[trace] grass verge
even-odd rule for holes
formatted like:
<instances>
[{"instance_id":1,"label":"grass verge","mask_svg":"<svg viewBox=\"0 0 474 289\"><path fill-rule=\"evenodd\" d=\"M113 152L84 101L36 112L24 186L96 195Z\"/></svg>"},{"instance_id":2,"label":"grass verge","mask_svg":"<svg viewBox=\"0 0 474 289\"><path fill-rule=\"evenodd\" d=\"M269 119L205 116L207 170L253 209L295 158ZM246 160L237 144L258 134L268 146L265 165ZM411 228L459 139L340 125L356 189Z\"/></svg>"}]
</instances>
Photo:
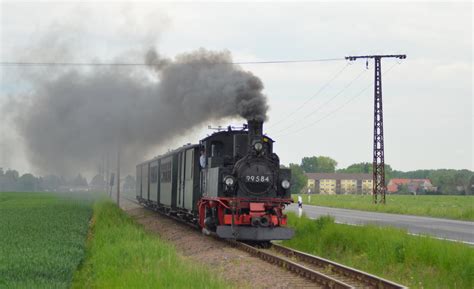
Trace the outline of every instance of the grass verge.
<instances>
[{"instance_id":1,"label":"grass verge","mask_svg":"<svg viewBox=\"0 0 474 289\"><path fill-rule=\"evenodd\" d=\"M106 201L99 201L94 206L93 222L87 244L87 255L86 259L74 276L72 288L202 288L230 288L223 281L212 275L198 264L192 264L177 255L175 249L169 244L162 241L155 235L147 232L113 203Z\"/></svg>"},{"instance_id":2,"label":"grass verge","mask_svg":"<svg viewBox=\"0 0 474 289\"><path fill-rule=\"evenodd\" d=\"M310 196L310 202L307 194L303 194L303 203L313 205L342 208L370 211L390 213L416 215L474 221L474 196L440 196L420 195L416 196L408 195L386 195L386 205L377 205L372 203L372 196L368 195L324 195L314 194ZM297 195L293 195L294 200L297 201Z\"/></svg>"},{"instance_id":3,"label":"grass verge","mask_svg":"<svg viewBox=\"0 0 474 289\"><path fill-rule=\"evenodd\" d=\"M87 234L89 221L92 214L92 202L89 194L86 199L80 198L82 195L42 193L0 193L0 288L69 288L73 274L85 253L85 242Z\"/></svg>"},{"instance_id":4,"label":"grass verge","mask_svg":"<svg viewBox=\"0 0 474 289\"><path fill-rule=\"evenodd\" d=\"M469 289L473 288L474 266L474 248L462 244L439 240L428 237L418 237L409 235L403 230L385 227L367 226L355 226L335 224L333 219L329 217L324 217L314 220L305 217L297 218L295 214L289 212L289 225L296 229L296 235L292 240L284 241L283 244L292 248L327 258L346 265L386 278L413 288L451 288L455 289L464 288Z\"/></svg>"}]
</instances>

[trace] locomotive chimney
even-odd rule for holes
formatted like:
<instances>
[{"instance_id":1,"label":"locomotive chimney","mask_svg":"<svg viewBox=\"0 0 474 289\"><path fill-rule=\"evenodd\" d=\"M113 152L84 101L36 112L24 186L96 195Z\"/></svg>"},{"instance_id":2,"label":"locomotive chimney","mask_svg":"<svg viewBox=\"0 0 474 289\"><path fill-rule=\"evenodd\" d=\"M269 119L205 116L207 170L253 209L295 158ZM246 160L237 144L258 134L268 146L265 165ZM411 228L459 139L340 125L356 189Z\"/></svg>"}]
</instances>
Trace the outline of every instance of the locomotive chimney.
<instances>
[{"instance_id":1,"label":"locomotive chimney","mask_svg":"<svg viewBox=\"0 0 474 289\"><path fill-rule=\"evenodd\" d=\"M252 120L248 120L248 128L249 140L249 144L252 145L254 140L260 140L263 134L263 121L254 119Z\"/></svg>"}]
</instances>

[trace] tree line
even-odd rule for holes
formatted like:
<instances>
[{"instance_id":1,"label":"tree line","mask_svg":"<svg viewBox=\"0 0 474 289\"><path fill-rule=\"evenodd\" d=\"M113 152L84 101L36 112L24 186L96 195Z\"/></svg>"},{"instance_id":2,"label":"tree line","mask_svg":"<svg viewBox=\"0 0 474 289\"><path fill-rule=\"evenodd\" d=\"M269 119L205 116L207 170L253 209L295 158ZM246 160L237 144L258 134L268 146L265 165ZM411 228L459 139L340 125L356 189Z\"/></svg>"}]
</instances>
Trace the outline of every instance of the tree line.
<instances>
[{"instance_id":1,"label":"tree line","mask_svg":"<svg viewBox=\"0 0 474 289\"><path fill-rule=\"evenodd\" d=\"M428 169L409 171L394 170L390 165L386 164L385 169L386 181L388 185L389 179L397 178L420 179L430 179L434 187L438 188L435 194L463 194L465 195L474 194L474 172L466 169L461 170L447 169ZM288 167L292 170L292 193L296 194L301 192L307 186L307 178L305 173L367 173L372 174L373 170L372 163L366 162L352 164L346 168L337 169L337 161L327 156L314 156L310 157L304 157L299 164L290 163Z\"/></svg>"},{"instance_id":2,"label":"tree line","mask_svg":"<svg viewBox=\"0 0 474 289\"><path fill-rule=\"evenodd\" d=\"M15 170L9 169L5 171L0 167L0 192L10 192L19 191L23 192L60 191L65 191L77 189L84 189L96 191L103 191L106 186L105 179L101 174L96 175L88 182L87 178L83 176L80 173L74 177L57 176L52 174L44 176L35 176L30 173L26 173L20 176L19 172ZM121 184L121 189L131 191L135 190L135 178L128 174L123 180Z\"/></svg>"},{"instance_id":3,"label":"tree line","mask_svg":"<svg viewBox=\"0 0 474 289\"><path fill-rule=\"evenodd\" d=\"M61 191L79 188L87 188L90 190L103 190L106 186L104 177L99 174L95 176L88 182L86 178L80 174L74 177L68 177L53 175L48 175L41 177L37 177L32 174L28 173L21 175L15 170L9 169L5 171L0 167L0 191L24 191L28 192L41 191ZM386 182L394 178L430 179L433 185L437 187L436 194L474 194L474 172L467 170L442 169L430 170L426 169L410 171L406 172L392 169L391 165L385 164ZM307 186L307 178L305 173L372 173L372 164L367 162L353 164L345 168L337 169L337 161L326 156L303 157L300 164L290 163L288 167L292 170L292 184L291 191L295 194L299 193ZM121 189L128 191L135 191L135 178L129 174L121 181Z\"/></svg>"}]
</instances>

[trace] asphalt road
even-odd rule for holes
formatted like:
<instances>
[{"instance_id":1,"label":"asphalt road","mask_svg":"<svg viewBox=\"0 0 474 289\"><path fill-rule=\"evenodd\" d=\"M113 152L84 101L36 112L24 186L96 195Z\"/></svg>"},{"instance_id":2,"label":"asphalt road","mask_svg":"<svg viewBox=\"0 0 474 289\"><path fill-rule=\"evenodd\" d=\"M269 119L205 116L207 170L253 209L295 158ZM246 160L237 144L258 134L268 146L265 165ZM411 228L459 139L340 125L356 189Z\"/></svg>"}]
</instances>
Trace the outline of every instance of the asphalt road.
<instances>
[{"instance_id":1,"label":"asphalt road","mask_svg":"<svg viewBox=\"0 0 474 289\"><path fill-rule=\"evenodd\" d=\"M303 211L309 218L317 218L321 216L328 215L334 216L336 222L355 225L374 224L385 226L393 226L406 229L409 232L415 234L427 234L439 238L465 242L474 245L474 222L453 220L418 216L381 213L344 209L326 207L303 205ZM285 210L298 212L297 204L292 204Z\"/></svg>"}]
</instances>

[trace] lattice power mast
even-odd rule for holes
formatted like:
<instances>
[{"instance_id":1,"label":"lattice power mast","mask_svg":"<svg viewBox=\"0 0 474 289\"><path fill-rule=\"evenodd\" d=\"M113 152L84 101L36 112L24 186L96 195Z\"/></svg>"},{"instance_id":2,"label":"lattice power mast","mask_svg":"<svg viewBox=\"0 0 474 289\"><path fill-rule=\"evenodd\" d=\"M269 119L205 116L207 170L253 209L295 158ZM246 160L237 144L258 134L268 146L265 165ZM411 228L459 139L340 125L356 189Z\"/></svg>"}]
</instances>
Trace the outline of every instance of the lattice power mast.
<instances>
[{"instance_id":1,"label":"lattice power mast","mask_svg":"<svg viewBox=\"0 0 474 289\"><path fill-rule=\"evenodd\" d=\"M381 58L392 58L405 59L407 55L368 55L366 56L349 56L345 58L350 61L354 61L360 58L367 59L374 59L375 64L374 75L374 124L373 147L373 197L374 203L380 203L385 204L385 194L386 192L385 179L384 147L384 140L383 117L382 88Z\"/></svg>"}]
</instances>

